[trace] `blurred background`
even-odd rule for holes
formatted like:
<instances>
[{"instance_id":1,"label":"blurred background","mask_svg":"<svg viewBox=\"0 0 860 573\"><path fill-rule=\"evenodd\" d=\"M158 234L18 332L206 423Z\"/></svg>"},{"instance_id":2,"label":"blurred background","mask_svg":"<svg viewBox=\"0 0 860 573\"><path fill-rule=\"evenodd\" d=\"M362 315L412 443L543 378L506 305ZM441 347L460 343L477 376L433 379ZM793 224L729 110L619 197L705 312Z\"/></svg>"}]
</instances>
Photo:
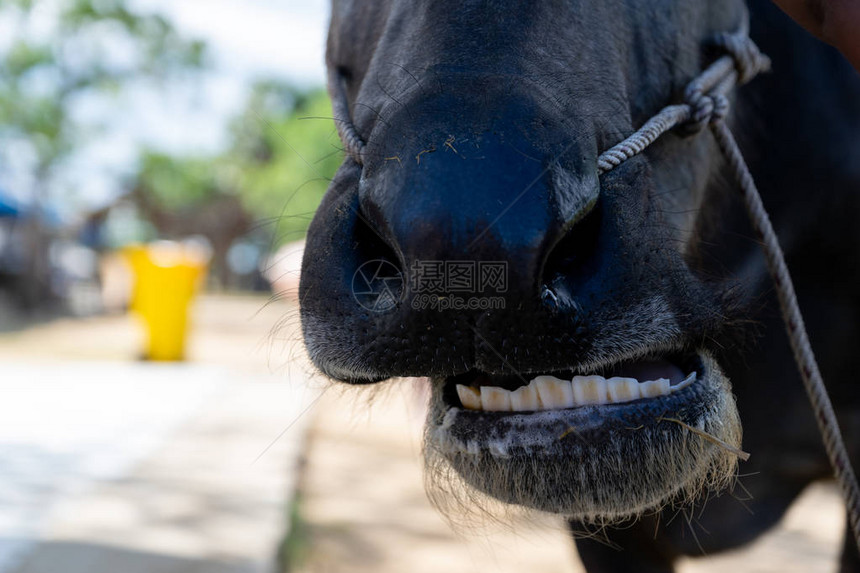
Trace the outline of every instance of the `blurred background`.
<instances>
[{"instance_id":1,"label":"blurred background","mask_svg":"<svg viewBox=\"0 0 860 573\"><path fill-rule=\"evenodd\" d=\"M522 571L573 572L581 570L561 521L532 519L472 532L453 532L428 504L422 490L420 442L427 397L422 381L403 381L371 395L327 385L307 365L298 333L297 288L305 231L342 155L324 88L323 55L329 5L323 0L0 0L0 572L173 572L315 571L323 572ZM835 562L843 520L837 494L828 486L813 487L777 530L747 550L713 560L683 563L682 571L831 571Z\"/></svg>"},{"instance_id":2,"label":"blurred background","mask_svg":"<svg viewBox=\"0 0 860 573\"><path fill-rule=\"evenodd\" d=\"M128 1L4 0L0 14L0 277L5 317L53 311L82 315L122 309L124 302L111 255L131 244L190 238L210 253L206 286L216 290L268 291L273 257L281 247L301 240L326 185L340 161L340 151L324 89L322 60L327 7L322 0L281 2Z\"/></svg>"}]
</instances>

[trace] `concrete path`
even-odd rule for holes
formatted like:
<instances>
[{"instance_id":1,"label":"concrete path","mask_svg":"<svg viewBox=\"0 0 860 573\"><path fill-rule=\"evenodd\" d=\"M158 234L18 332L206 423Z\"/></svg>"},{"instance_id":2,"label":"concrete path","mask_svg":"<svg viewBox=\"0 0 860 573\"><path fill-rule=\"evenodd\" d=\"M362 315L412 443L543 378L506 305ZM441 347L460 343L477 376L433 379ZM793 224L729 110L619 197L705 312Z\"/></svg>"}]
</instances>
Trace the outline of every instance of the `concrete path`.
<instances>
[{"instance_id":1,"label":"concrete path","mask_svg":"<svg viewBox=\"0 0 860 573\"><path fill-rule=\"evenodd\" d=\"M0 516L0 571L8 572L267 571L286 529L287 496L293 489L305 421L300 415L310 396L299 388L259 378L253 379L206 367L163 367L147 365L70 363L60 366L4 365L0 409Z\"/></svg>"},{"instance_id":2,"label":"concrete path","mask_svg":"<svg viewBox=\"0 0 860 573\"><path fill-rule=\"evenodd\" d=\"M247 326L266 300L206 300L201 309L196 346L197 363L173 365L146 364L130 360L74 361L70 355L97 356L107 348L132 356L137 350L116 340L135 341L128 319L112 318L40 326L36 331L0 341L0 573L77 573L257 572L274 571L278 547L289 527L288 516L309 416L303 414L318 394L304 385L299 370L282 369L270 374L261 342L271 341L270 330L280 309L255 319L260 328ZM85 346L89 352L69 351L77 345Z\"/></svg>"}]
</instances>

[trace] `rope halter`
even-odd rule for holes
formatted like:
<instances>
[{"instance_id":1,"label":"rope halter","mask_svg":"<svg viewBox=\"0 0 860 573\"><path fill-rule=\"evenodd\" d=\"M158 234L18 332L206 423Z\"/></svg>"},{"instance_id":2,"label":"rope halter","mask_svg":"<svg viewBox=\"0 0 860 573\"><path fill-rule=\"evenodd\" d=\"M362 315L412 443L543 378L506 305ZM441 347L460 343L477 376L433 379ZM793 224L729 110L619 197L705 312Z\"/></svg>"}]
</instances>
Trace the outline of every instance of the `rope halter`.
<instances>
[{"instance_id":1,"label":"rope halter","mask_svg":"<svg viewBox=\"0 0 860 573\"><path fill-rule=\"evenodd\" d=\"M689 136L700 132L708 125L726 119L729 109L728 93L733 87L748 82L760 73L770 69L770 59L762 53L743 31L733 34L721 33L712 42L713 46L723 50L728 53L720 57L687 85L684 94L684 103L666 106L633 134L603 153L598 158L598 175L606 173L642 151L664 133L677 127L682 135Z\"/></svg>"}]
</instances>

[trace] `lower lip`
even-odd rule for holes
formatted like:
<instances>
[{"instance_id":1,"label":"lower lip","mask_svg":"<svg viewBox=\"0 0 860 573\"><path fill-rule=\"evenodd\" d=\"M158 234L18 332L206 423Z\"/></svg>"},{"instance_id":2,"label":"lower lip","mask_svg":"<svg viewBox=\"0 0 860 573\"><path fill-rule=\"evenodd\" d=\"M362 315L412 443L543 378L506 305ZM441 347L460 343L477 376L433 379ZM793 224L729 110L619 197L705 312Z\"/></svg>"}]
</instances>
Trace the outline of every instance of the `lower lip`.
<instances>
[{"instance_id":1,"label":"lower lip","mask_svg":"<svg viewBox=\"0 0 860 573\"><path fill-rule=\"evenodd\" d=\"M695 383L675 393L662 397L642 399L627 403L583 406L565 409L525 412L499 412L468 410L448 405L437 427L445 436L443 450L448 449L452 452L477 454L484 451L492 455L505 457L518 453L530 455L539 452L544 455L563 453L566 437L598 443L606 436L621 431L632 431L643 425L657 423L682 408L692 409L708 402L706 380L698 379Z\"/></svg>"},{"instance_id":2,"label":"lower lip","mask_svg":"<svg viewBox=\"0 0 860 573\"><path fill-rule=\"evenodd\" d=\"M563 409L527 412L486 412L461 408L443 400L443 383L435 384L424 445L429 459L440 467L436 475L456 477L477 494L483 494L509 504L585 519L625 518L664 503L679 492L698 487L711 477L733 475L736 465L713 443L691 434L695 429L734 445L740 446L740 426L729 383L714 359L704 352L700 353L696 382L669 395L615 404L593 405ZM612 502L626 495L623 505Z\"/></svg>"}]
</instances>

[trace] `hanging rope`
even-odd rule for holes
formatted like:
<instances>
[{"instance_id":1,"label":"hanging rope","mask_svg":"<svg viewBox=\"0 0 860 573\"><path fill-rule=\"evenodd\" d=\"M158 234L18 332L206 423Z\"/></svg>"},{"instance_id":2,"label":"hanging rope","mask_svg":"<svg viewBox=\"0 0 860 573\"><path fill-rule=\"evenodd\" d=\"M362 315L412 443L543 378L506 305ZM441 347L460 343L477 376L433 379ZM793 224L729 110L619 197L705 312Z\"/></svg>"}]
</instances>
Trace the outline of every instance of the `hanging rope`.
<instances>
[{"instance_id":1,"label":"hanging rope","mask_svg":"<svg viewBox=\"0 0 860 573\"><path fill-rule=\"evenodd\" d=\"M850 524L857 546L860 551L860 492L839 427L837 419L812 350L783 253L750 172L736 142L724 120L728 111L727 93L733 87L747 82L760 72L769 69L770 61L758 49L743 30L736 34L723 34L716 39L715 45L728 53L716 61L689 84L685 92L685 103L665 107L633 134L598 157L598 173L603 174L641 152L661 135L673 128L679 128L684 134L696 133L709 126L739 186L750 220L761 243L769 271L774 282L782 315L795 359L814 412L831 465L845 501Z\"/></svg>"}]
</instances>

